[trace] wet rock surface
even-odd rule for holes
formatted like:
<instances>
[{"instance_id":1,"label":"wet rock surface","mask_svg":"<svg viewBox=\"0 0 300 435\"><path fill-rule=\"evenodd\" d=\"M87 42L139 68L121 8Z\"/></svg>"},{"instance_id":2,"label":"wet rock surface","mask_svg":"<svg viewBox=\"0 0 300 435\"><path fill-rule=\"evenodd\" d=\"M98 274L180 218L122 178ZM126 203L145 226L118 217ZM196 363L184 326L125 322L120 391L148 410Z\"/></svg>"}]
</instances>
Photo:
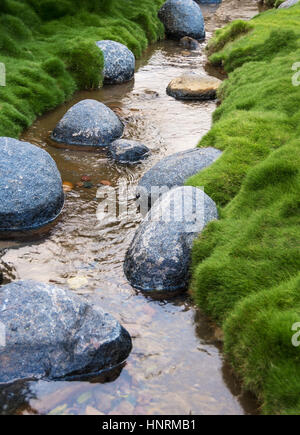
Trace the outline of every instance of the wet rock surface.
<instances>
[{"instance_id":1,"label":"wet rock surface","mask_svg":"<svg viewBox=\"0 0 300 435\"><path fill-rule=\"evenodd\" d=\"M17 231L27 231L40 228L47 225L55 220L61 212L64 202L64 197L61 176L53 159L47 152L29 143L20 141L10 138L0 137L0 144L0 236L3 234Z\"/></svg>"},{"instance_id":2,"label":"wet rock surface","mask_svg":"<svg viewBox=\"0 0 300 435\"><path fill-rule=\"evenodd\" d=\"M186 36L180 39L180 45L186 49L191 50L198 50L200 46L199 42L191 37Z\"/></svg>"},{"instance_id":3,"label":"wet rock surface","mask_svg":"<svg viewBox=\"0 0 300 435\"><path fill-rule=\"evenodd\" d=\"M32 281L20 281L0 287L0 321L2 335L5 339L5 346L0 346L0 382L5 383L20 379L31 378L38 379L42 378L55 379L85 375L115 366L126 359L131 350L131 339L128 333L114 318L97 307L92 307L83 299L76 295L53 286Z\"/></svg>"},{"instance_id":4,"label":"wet rock surface","mask_svg":"<svg viewBox=\"0 0 300 435\"><path fill-rule=\"evenodd\" d=\"M216 4L216 5L221 3L223 1L221 0L193 0L200 5L207 5L212 4L212 5Z\"/></svg>"},{"instance_id":5,"label":"wet rock surface","mask_svg":"<svg viewBox=\"0 0 300 435\"><path fill-rule=\"evenodd\" d=\"M175 188L163 195L154 205L138 229L126 255L124 266L125 275L133 287L146 292L175 292L186 289L189 280L190 254L193 241L209 222L218 218L217 208L213 200L199 189L188 186Z\"/></svg>"},{"instance_id":6,"label":"wet rock surface","mask_svg":"<svg viewBox=\"0 0 300 435\"><path fill-rule=\"evenodd\" d=\"M150 203L152 196L152 205L160 194L159 189L167 187L169 189L178 186L182 186L189 177L199 172L209 166L221 155L221 151L211 147L209 148L196 148L173 154L163 159L148 171L141 179L137 188L137 196L147 196Z\"/></svg>"},{"instance_id":7,"label":"wet rock surface","mask_svg":"<svg viewBox=\"0 0 300 435\"><path fill-rule=\"evenodd\" d=\"M300 1L298 0L288 0L284 2L277 8L280 9L288 8L298 3Z\"/></svg>"},{"instance_id":8,"label":"wet rock surface","mask_svg":"<svg viewBox=\"0 0 300 435\"><path fill-rule=\"evenodd\" d=\"M172 80L169 84L167 88L167 93L168 95L180 100L208 100L216 98L217 91L220 86L222 81L214 77L201 75L196 73L188 73Z\"/></svg>"},{"instance_id":9,"label":"wet rock surface","mask_svg":"<svg viewBox=\"0 0 300 435\"><path fill-rule=\"evenodd\" d=\"M109 84L120 84L129 81L133 78L135 70L135 57L133 53L124 45L120 43L114 41L108 40L103 40L96 43L98 47L102 50L104 57L104 83Z\"/></svg>"},{"instance_id":10,"label":"wet rock surface","mask_svg":"<svg viewBox=\"0 0 300 435\"><path fill-rule=\"evenodd\" d=\"M124 130L124 126L116 114L107 106L95 100L86 99L81 101L70 108L58 124L54 130L51 137L56 142L68 145L74 145L92 147L105 147L115 140L121 137Z\"/></svg>"},{"instance_id":11,"label":"wet rock surface","mask_svg":"<svg viewBox=\"0 0 300 435\"><path fill-rule=\"evenodd\" d=\"M139 142L130 140L122 139L115 141L109 146L108 150L110 155L112 159L119 163L126 164L132 164L137 163L149 157L151 153L150 149L146 146Z\"/></svg>"},{"instance_id":12,"label":"wet rock surface","mask_svg":"<svg viewBox=\"0 0 300 435\"><path fill-rule=\"evenodd\" d=\"M198 4L192 0L167 0L159 11L159 19L163 22L167 36L173 39L180 39L186 36L199 40L203 40L205 37L205 28L204 19L200 8Z\"/></svg>"}]
</instances>

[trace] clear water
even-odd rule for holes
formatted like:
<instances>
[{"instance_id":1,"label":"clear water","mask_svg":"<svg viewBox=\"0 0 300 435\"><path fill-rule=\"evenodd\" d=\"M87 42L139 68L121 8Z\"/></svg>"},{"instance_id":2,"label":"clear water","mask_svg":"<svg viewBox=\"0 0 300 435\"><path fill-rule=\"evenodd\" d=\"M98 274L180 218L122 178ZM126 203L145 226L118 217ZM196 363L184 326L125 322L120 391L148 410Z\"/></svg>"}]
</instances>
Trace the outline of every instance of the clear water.
<instances>
[{"instance_id":1,"label":"clear water","mask_svg":"<svg viewBox=\"0 0 300 435\"><path fill-rule=\"evenodd\" d=\"M203 44L198 52L187 52L175 42L164 41L149 48L137 65L135 80L123 85L106 87L97 91L77 93L72 100L40 119L21 138L47 150L55 160L64 180L76 184L83 175L89 175L94 186L89 189L77 187L67 194L65 208L61 218L49 235L29 242L0 242L0 264L6 283L16 279L30 279L52 283L82 295L94 304L98 304L115 316L131 334L133 339L133 351L125 364L113 372L87 382L68 382L26 381L0 387L0 412L7 414L154 414L254 414L258 405L249 394L241 392L241 388L222 356L222 332L194 306L187 294L167 301L155 301L136 292L127 282L122 267L126 250L139 223L139 217L134 213L124 213L113 221L98 221L95 214L100 201L96 197L100 180L108 180L115 188L124 182L133 190L142 174L166 155L194 147L211 126L211 116L215 108L215 102L179 102L167 96L165 90L170 80L182 73L191 69L221 76L215 71L207 70ZM105 152L86 152L54 148L48 135L70 106L85 98L93 98L110 106L126 123L126 137L142 141L152 149L153 155L148 161L134 168L118 166L108 160ZM211 31L229 21L228 16L249 18L257 13L257 5L251 1L240 2L236 1L224 1L220 8L210 7L204 8L209 38Z\"/></svg>"}]
</instances>

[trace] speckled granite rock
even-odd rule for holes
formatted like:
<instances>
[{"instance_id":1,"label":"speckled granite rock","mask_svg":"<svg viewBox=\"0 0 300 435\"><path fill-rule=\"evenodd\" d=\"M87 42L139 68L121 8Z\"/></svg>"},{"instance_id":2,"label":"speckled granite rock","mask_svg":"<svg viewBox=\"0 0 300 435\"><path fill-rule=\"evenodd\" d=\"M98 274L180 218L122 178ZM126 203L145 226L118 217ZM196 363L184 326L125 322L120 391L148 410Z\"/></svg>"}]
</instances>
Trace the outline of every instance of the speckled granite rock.
<instances>
[{"instance_id":1,"label":"speckled granite rock","mask_svg":"<svg viewBox=\"0 0 300 435\"><path fill-rule=\"evenodd\" d=\"M198 41L190 37L186 36L180 39L180 45L185 48L189 50L195 50L199 49L200 45Z\"/></svg>"},{"instance_id":2,"label":"speckled granite rock","mask_svg":"<svg viewBox=\"0 0 300 435\"><path fill-rule=\"evenodd\" d=\"M95 100L86 99L81 101L70 108L54 130L52 134L52 139L57 142L69 145L73 145L93 147L103 147L107 146L113 141L121 137L124 130L124 126L116 114L109 108L103 104Z\"/></svg>"},{"instance_id":3,"label":"speckled granite rock","mask_svg":"<svg viewBox=\"0 0 300 435\"><path fill-rule=\"evenodd\" d=\"M199 5L192 0L167 0L160 10L158 15L160 20L163 22L167 36L173 39L180 39L185 36L188 36L200 40L205 39L205 28L204 19Z\"/></svg>"},{"instance_id":4,"label":"speckled granite rock","mask_svg":"<svg viewBox=\"0 0 300 435\"><path fill-rule=\"evenodd\" d=\"M138 229L126 255L124 266L124 272L132 286L143 291L159 291L172 292L186 289L189 278L190 254L192 243L197 236L210 221L218 218L216 204L203 191L194 187L186 186L172 189L161 197L154 205Z\"/></svg>"},{"instance_id":5,"label":"speckled granite rock","mask_svg":"<svg viewBox=\"0 0 300 435\"><path fill-rule=\"evenodd\" d=\"M208 100L216 98L217 91L220 86L222 81L214 77L202 75L195 73L188 73L180 76L172 80L169 84L167 88L167 93L168 95L180 100Z\"/></svg>"},{"instance_id":6,"label":"speckled granite rock","mask_svg":"<svg viewBox=\"0 0 300 435\"><path fill-rule=\"evenodd\" d=\"M3 233L18 231L27 231L40 228L50 223L56 219L62 210L64 202L64 195L62 187L62 182L60 174L54 161L47 152L29 143L23 142L10 138L0 137L0 238Z\"/></svg>"},{"instance_id":7,"label":"speckled granite rock","mask_svg":"<svg viewBox=\"0 0 300 435\"><path fill-rule=\"evenodd\" d=\"M104 57L104 83L109 84L120 84L126 82L130 80L134 77L135 67L135 57L133 53L124 45L120 43L114 41L108 40L103 40L96 43L98 47L102 50Z\"/></svg>"},{"instance_id":8,"label":"speckled granite rock","mask_svg":"<svg viewBox=\"0 0 300 435\"><path fill-rule=\"evenodd\" d=\"M288 0L284 2L277 8L280 9L284 8L288 8L292 6L293 6L299 2L299 0Z\"/></svg>"},{"instance_id":9,"label":"speckled granite rock","mask_svg":"<svg viewBox=\"0 0 300 435\"><path fill-rule=\"evenodd\" d=\"M210 147L211 148L196 148L174 154L163 159L148 171L141 179L137 188L137 196L144 195L148 197L148 202L151 202L151 195L152 197L152 205L160 193L156 191L164 187L171 188L177 186L182 186L188 178L209 166L221 155L221 151Z\"/></svg>"},{"instance_id":10,"label":"speckled granite rock","mask_svg":"<svg viewBox=\"0 0 300 435\"><path fill-rule=\"evenodd\" d=\"M149 148L142 144L138 142L129 140L124 140L120 139L120 140L115 141L110 145L108 149L111 156L114 160L120 163L127 164L132 164L137 163L147 158L151 153Z\"/></svg>"},{"instance_id":11,"label":"speckled granite rock","mask_svg":"<svg viewBox=\"0 0 300 435\"><path fill-rule=\"evenodd\" d=\"M131 350L131 338L125 329L113 318L98 308L91 306L83 299L73 293L52 286L31 281L19 281L0 287L0 325L5 325L5 333L6 341L5 346L0 346L0 382L10 382L17 379L33 378L38 379L44 378L57 379L95 372L114 366L125 360Z\"/></svg>"}]
</instances>

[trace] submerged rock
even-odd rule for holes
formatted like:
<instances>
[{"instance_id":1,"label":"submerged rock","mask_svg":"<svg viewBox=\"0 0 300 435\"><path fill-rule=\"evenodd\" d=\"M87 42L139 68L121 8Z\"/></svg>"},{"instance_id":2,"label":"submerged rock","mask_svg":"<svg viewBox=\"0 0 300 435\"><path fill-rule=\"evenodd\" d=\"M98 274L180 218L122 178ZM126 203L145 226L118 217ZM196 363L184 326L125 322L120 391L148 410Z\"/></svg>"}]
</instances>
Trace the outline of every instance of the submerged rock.
<instances>
[{"instance_id":1,"label":"submerged rock","mask_svg":"<svg viewBox=\"0 0 300 435\"><path fill-rule=\"evenodd\" d=\"M185 48L189 50L196 50L198 49L200 45L198 41L190 37L186 36L180 39L180 45Z\"/></svg>"},{"instance_id":2,"label":"submerged rock","mask_svg":"<svg viewBox=\"0 0 300 435\"><path fill-rule=\"evenodd\" d=\"M124 45L120 43L114 41L108 40L103 40L96 43L98 47L102 50L104 57L104 83L111 84L118 84L123 83L129 81L134 77L135 67L135 57L133 53Z\"/></svg>"},{"instance_id":3,"label":"submerged rock","mask_svg":"<svg viewBox=\"0 0 300 435\"><path fill-rule=\"evenodd\" d=\"M189 279L190 253L193 241L210 221L218 218L216 204L203 191L194 187L187 186L172 189L161 197L154 205L138 229L126 255L124 266L124 272L132 286L143 291L173 292L186 289Z\"/></svg>"},{"instance_id":4,"label":"submerged rock","mask_svg":"<svg viewBox=\"0 0 300 435\"><path fill-rule=\"evenodd\" d=\"M204 19L199 5L192 0L167 0L160 10L158 15L160 20L163 22L167 36L174 39L180 39L185 36L188 36L202 41L205 37L205 28Z\"/></svg>"},{"instance_id":5,"label":"submerged rock","mask_svg":"<svg viewBox=\"0 0 300 435\"><path fill-rule=\"evenodd\" d=\"M292 6L293 6L299 2L299 0L288 0L284 2L277 8L280 9L284 8L288 8Z\"/></svg>"},{"instance_id":6,"label":"submerged rock","mask_svg":"<svg viewBox=\"0 0 300 435\"><path fill-rule=\"evenodd\" d=\"M58 379L92 373L115 366L126 359L131 350L131 338L125 329L112 317L99 308L91 306L83 299L73 293L52 286L31 281L21 281L6 285L0 288L0 324L2 328L2 346L0 346L0 382L9 382L19 379L31 378L38 379L44 378L53 379Z\"/></svg>"},{"instance_id":7,"label":"submerged rock","mask_svg":"<svg viewBox=\"0 0 300 435\"><path fill-rule=\"evenodd\" d=\"M107 146L113 141L121 137L124 130L124 126L116 114L109 108L103 104L95 100L86 99L81 101L70 108L54 130L52 134L52 139L57 142L69 145L73 145L93 147L103 147Z\"/></svg>"},{"instance_id":8,"label":"submerged rock","mask_svg":"<svg viewBox=\"0 0 300 435\"><path fill-rule=\"evenodd\" d=\"M142 144L138 142L129 140L124 140L120 139L120 140L115 141L110 145L108 149L111 156L114 160L120 163L127 164L133 163L137 163L147 158L151 153L149 148Z\"/></svg>"},{"instance_id":9,"label":"submerged rock","mask_svg":"<svg viewBox=\"0 0 300 435\"><path fill-rule=\"evenodd\" d=\"M33 230L44 227L55 220L61 212L64 202L64 196L61 177L56 165L51 156L45 151L29 143L16 140L11 138L0 137L0 237L6 233Z\"/></svg>"},{"instance_id":10,"label":"submerged rock","mask_svg":"<svg viewBox=\"0 0 300 435\"><path fill-rule=\"evenodd\" d=\"M137 192L137 196L146 196L149 200L144 202L150 202L154 203L157 198L161 195L161 189L165 188L169 189L176 186L182 186L188 178L209 166L221 155L221 151L211 147L207 148L196 148L174 154L163 159L148 171L141 179L138 185Z\"/></svg>"},{"instance_id":11,"label":"submerged rock","mask_svg":"<svg viewBox=\"0 0 300 435\"><path fill-rule=\"evenodd\" d=\"M194 73L187 73L189 74L184 74L179 77L172 80L169 84L167 88L167 94L177 99L184 100L207 100L216 98L217 91L223 81L211 76L207 76Z\"/></svg>"},{"instance_id":12,"label":"submerged rock","mask_svg":"<svg viewBox=\"0 0 300 435\"><path fill-rule=\"evenodd\" d=\"M193 0L197 3L201 5L202 4L218 4L222 2L222 0Z\"/></svg>"}]
</instances>

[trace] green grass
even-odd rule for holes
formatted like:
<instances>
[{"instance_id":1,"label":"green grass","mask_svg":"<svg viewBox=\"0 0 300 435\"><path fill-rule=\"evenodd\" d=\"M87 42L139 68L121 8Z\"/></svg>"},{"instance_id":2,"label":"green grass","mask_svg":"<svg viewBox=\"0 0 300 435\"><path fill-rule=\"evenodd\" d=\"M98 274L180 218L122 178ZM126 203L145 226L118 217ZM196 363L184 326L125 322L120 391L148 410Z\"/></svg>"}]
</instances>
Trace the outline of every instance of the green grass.
<instances>
[{"instance_id":1,"label":"green grass","mask_svg":"<svg viewBox=\"0 0 300 435\"><path fill-rule=\"evenodd\" d=\"M18 137L22 130L32 124L36 117L66 101L76 90L98 88L102 83L103 57L95 42L102 39L110 39L126 44L138 58L150 42L154 42L163 36L163 27L157 17L157 12L164 0L0 0L0 62L5 63L7 74L7 87L0 87L0 136Z\"/></svg>"},{"instance_id":2,"label":"green grass","mask_svg":"<svg viewBox=\"0 0 300 435\"><path fill-rule=\"evenodd\" d=\"M300 61L300 4L289 9L268 11L256 17L248 24L232 23L217 33L209 45L210 61L216 65L222 65L230 75L220 89L221 106L215 111L213 127L200 143L200 147L213 146L225 151L220 159L209 168L188 180L187 185L205 186L205 190L216 202L220 210L221 220L210 224L194 244L193 255L191 292L198 304L225 328L225 352L247 387L260 397L263 413L300 414L300 349L292 346L292 325L300 319L300 86L292 86L293 64Z\"/></svg>"}]
</instances>

